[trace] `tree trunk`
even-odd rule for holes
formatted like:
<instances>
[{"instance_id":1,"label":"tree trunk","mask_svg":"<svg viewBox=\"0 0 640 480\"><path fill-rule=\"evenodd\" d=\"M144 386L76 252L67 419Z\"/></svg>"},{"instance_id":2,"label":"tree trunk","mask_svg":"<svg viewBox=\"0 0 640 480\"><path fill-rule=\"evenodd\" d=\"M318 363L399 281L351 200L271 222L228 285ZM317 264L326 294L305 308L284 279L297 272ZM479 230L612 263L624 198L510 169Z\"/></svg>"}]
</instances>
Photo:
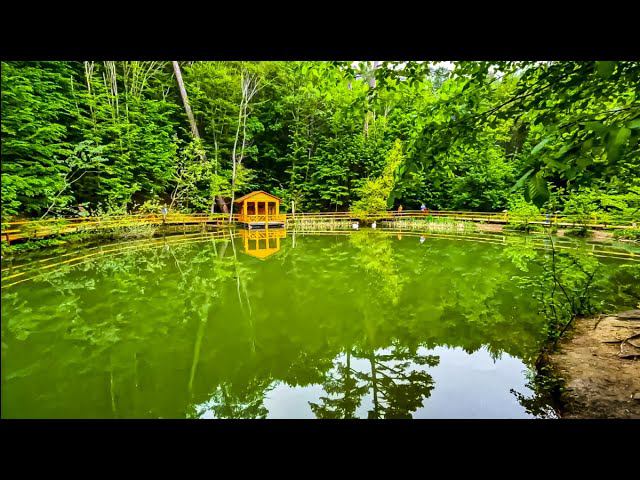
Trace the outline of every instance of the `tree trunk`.
<instances>
[{"instance_id":1,"label":"tree trunk","mask_svg":"<svg viewBox=\"0 0 640 480\"><path fill-rule=\"evenodd\" d=\"M192 134L194 138L200 138L195 119L188 100L188 96L186 90L181 73L180 67L177 61L173 61L172 63L174 71L178 84L181 96L184 106L190 125Z\"/></svg>"},{"instance_id":2,"label":"tree trunk","mask_svg":"<svg viewBox=\"0 0 640 480\"><path fill-rule=\"evenodd\" d=\"M242 96L239 108L238 123L232 154L232 160L233 164L231 184L231 197L229 219L231 223L233 215L233 207L235 195L237 170L243 160L244 156L247 138L246 131L248 112L248 105L258 90L258 78L243 71L241 78L241 88ZM242 142L239 155L237 155L237 149L241 127L242 127Z\"/></svg>"},{"instance_id":3,"label":"tree trunk","mask_svg":"<svg viewBox=\"0 0 640 480\"><path fill-rule=\"evenodd\" d=\"M177 61L172 61L174 71L178 84L181 96L190 125L192 134L195 139L201 139L193 113L190 106L185 86L182 77L180 67ZM222 197L218 195L216 198L216 202L223 213L228 213L228 209ZM206 161L206 157L203 151L201 160Z\"/></svg>"},{"instance_id":4,"label":"tree trunk","mask_svg":"<svg viewBox=\"0 0 640 480\"><path fill-rule=\"evenodd\" d=\"M368 70L367 74L368 76L369 92L367 95L367 106L365 114L364 129L364 133L365 137L368 137L369 123L370 118L369 101L369 96L372 95L373 90L376 88L376 82L375 71L378 67L380 62L376 61L372 61L368 66ZM374 118L375 121L375 115Z\"/></svg>"}]
</instances>

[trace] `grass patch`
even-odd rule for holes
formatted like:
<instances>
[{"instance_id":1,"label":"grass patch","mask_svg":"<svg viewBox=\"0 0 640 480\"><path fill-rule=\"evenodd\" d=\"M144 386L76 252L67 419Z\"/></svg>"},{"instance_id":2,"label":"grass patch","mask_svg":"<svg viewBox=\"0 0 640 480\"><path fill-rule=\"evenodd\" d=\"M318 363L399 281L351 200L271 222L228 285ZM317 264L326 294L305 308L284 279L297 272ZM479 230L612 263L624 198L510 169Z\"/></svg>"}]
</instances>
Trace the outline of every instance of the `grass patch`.
<instances>
[{"instance_id":1,"label":"grass patch","mask_svg":"<svg viewBox=\"0 0 640 480\"><path fill-rule=\"evenodd\" d=\"M391 220L385 220L381 222L381 227L385 228L431 232L462 233L469 233L477 231L476 225L472 222L448 219L449 218L433 217L430 216L425 218L403 218Z\"/></svg>"},{"instance_id":2,"label":"grass patch","mask_svg":"<svg viewBox=\"0 0 640 480\"><path fill-rule=\"evenodd\" d=\"M329 219L315 218L311 219L297 218L296 219L288 222L287 227L299 231L315 231L338 230L348 230L352 229L353 221L342 219Z\"/></svg>"},{"instance_id":3,"label":"grass patch","mask_svg":"<svg viewBox=\"0 0 640 480\"><path fill-rule=\"evenodd\" d=\"M640 227L635 229L627 229L617 230L612 233L615 239L622 240L631 240L636 242L640 241Z\"/></svg>"},{"instance_id":4,"label":"grass patch","mask_svg":"<svg viewBox=\"0 0 640 480\"><path fill-rule=\"evenodd\" d=\"M152 238L157 230L157 226L150 224L133 224L115 227L102 232L104 235L110 238L119 239Z\"/></svg>"}]
</instances>

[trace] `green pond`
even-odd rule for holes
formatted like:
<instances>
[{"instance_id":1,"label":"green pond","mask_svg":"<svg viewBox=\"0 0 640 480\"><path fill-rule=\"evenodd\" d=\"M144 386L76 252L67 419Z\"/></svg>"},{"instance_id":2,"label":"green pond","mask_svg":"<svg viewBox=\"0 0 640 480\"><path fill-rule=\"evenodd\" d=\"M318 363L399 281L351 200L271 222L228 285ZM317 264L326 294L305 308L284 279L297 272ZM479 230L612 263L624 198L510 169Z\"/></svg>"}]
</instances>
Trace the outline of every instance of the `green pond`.
<instances>
[{"instance_id":1,"label":"green pond","mask_svg":"<svg viewBox=\"0 0 640 480\"><path fill-rule=\"evenodd\" d=\"M545 323L526 280L540 274L538 259L545 238L475 235L459 236L364 230L318 234L279 232L197 233L24 254L2 261L2 418L528 418L555 415L543 395L532 386L531 370L545 337ZM603 281L597 292L609 309L634 307L627 295L639 263L621 248L604 249L587 243L571 247L597 256Z\"/></svg>"}]
</instances>

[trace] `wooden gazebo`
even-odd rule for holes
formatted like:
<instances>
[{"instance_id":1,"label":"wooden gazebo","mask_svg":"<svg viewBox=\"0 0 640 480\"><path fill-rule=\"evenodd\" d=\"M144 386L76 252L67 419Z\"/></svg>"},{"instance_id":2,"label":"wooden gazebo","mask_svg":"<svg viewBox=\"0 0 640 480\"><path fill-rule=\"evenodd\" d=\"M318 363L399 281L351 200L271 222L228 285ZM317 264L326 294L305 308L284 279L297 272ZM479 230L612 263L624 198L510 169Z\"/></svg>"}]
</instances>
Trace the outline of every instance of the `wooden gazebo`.
<instances>
[{"instance_id":1,"label":"wooden gazebo","mask_svg":"<svg viewBox=\"0 0 640 480\"><path fill-rule=\"evenodd\" d=\"M238 210L237 221L242 224L246 225L249 229L263 227L284 227L286 222L286 215L279 213L281 199L263 191L254 191L237 199L234 203L238 205Z\"/></svg>"}]
</instances>

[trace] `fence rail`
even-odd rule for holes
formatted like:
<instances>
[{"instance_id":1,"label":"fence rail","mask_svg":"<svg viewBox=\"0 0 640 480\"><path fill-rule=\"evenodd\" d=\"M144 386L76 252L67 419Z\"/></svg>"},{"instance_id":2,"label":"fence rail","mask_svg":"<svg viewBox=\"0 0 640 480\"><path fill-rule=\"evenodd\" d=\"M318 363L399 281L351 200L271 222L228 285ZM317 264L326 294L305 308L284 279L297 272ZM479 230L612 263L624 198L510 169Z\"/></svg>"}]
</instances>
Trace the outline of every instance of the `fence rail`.
<instances>
[{"instance_id":1,"label":"fence rail","mask_svg":"<svg viewBox=\"0 0 640 480\"><path fill-rule=\"evenodd\" d=\"M111 229L133 228L144 225L186 225L203 224L216 225L229 223L229 214L168 214L164 216L160 214L139 214L137 215L124 215L104 217L68 217L39 220L27 220L3 223L1 232L2 242L11 243L18 240L43 238L54 235L60 235L72 233L107 231ZM237 215L233 215L232 221L237 221Z\"/></svg>"},{"instance_id":2,"label":"fence rail","mask_svg":"<svg viewBox=\"0 0 640 480\"><path fill-rule=\"evenodd\" d=\"M249 215L239 214L234 220L243 223L254 223L277 222L285 222L287 217L285 214L268 214L270 215L263 214Z\"/></svg>"},{"instance_id":3,"label":"fence rail","mask_svg":"<svg viewBox=\"0 0 640 480\"><path fill-rule=\"evenodd\" d=\"M310 222L341 221L395 221L434 218L444 218L463 221L505 224L510 223L521 223L573 228L582 226L592 229L637 229L640 219L627 216L591 216L568 214L537 215L528 217L516 216L507 212L481 212L429 210L425 212L418 210L405 210L401 212L393 211L359 214L351 212L320 212L268 215L269 220L286 222L287 226ZM247 220L242 214L235 214L230 218L228 214L219 213L213 214L189 214L171 213L166 215L156 214L140 214L103 217L68 217L39 220L24 220L2 223L1 241L11 243L18 240L43 238L54 235L82 232L96 232L102 230L136 227L142 225L192 225L197 224L220 225ZM249 219L253 222L266 220L265 216L253 216ZM265 217L263 220L257 220L256 217Z\"/></svg>"},{"instance_id":4,"label":"fence rail","mask_svg":"<svg viewBox=\"0 0 640 480\"><path fill-rule=\"evenodd\" d=\"M590 228L634 228L640 223L640 219L629 216L589 216L574 214L564 214L538 215L526 217L518 216L504 212L437 211L405 210L401 212L391 211L361 214L355 214L351 212L329 212L288 214L287 219L306 220L356 220L375 221L429 218L445 218L457 220L506 224L507 223L522 223L546 225L555 225L563 227L573 227L584 226Z\"/></svg>"}]
</instances>

